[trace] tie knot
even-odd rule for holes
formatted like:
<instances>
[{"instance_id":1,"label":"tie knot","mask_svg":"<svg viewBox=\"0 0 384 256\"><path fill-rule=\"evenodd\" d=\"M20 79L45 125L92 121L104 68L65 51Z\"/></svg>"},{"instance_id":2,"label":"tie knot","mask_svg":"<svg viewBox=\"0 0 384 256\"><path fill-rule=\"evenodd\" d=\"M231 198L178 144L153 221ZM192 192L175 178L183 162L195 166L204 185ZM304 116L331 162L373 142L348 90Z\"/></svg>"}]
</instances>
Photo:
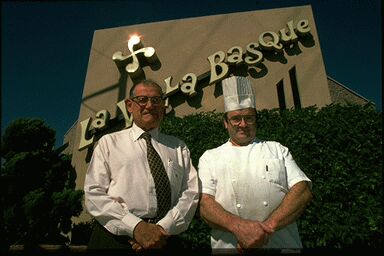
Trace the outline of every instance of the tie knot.
<instances>
[{"instance_id":1,"label":"tie knot","mask_svg":"<svg viewBox=\"0 0 384 256\"><path fill-rule=\"evenodd\" d=\"M140 137L144 139L148 142L150 142L151 138L151 137L150 133L146 132L144 132Z\"/></svg>"}]
</instances>

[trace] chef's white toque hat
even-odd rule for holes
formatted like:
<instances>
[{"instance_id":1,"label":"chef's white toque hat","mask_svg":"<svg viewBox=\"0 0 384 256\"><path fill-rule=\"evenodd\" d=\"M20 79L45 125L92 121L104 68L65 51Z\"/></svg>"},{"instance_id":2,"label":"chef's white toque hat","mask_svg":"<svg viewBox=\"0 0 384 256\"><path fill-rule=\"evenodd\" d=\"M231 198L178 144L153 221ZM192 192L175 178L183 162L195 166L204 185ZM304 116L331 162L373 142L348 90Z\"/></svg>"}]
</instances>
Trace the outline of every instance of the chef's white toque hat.
<instances>
[{"instance_id":1,"label":"chef's white toque hat","mask_svg":"<svg viewBox=\"0 0 384 256\"><path fill-rule=\"evenodd\" d=\"M224 108L226 113L227 112L247 108L256 108L255 102L255 98L250 80L248 78L240 76L233 76L222 80L222 84L224 100Z\"/></svg>"}]
</instances>

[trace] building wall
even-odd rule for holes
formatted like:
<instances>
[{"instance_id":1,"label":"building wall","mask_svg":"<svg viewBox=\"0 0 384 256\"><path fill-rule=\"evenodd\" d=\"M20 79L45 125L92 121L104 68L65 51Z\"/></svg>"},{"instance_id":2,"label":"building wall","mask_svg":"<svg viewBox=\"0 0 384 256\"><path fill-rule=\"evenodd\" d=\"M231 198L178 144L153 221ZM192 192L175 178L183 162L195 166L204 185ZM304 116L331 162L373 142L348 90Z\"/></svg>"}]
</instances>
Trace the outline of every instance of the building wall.
<instances>
[{"instance_id":1,"label":"building wall","mask_svg":"<svg viewBox=\"0 0 384 256\"><path fill-rule=\"evenodd\" d=\"M328 82L330 94L332 102L332 103L341 104L353 104L364 105L368 103L373 103L363 97L347 87L333 79L329 77L328 78Z\"/></svg>"},{"instance_id":2,"label":"building wall","mask_svg":"<svg viewBox=\"0 0 384 256\"><path fill-rule=\"evenodd\" d=\"M72 163L77 171L77 187L82 190L86 169L92 153L92 149L99 137L106 133L129 127L129 116L120 104L128 95L129 90L135 82L144 77L151 78L159 82L168 96L167 115L183 116L194 113L211 111L224 112L224 107L221 86L221 80L230 75L243 75L248 77L252 82L256 97L256 109L289 108L312 106L323 107L332 102L311 5L294 7L217 15L127 26L97 30L94 33L78 120L71 132L67 133L68 152L72 152ZM285 30L287 36L298 36L295 40L282 45L279 31ZM141 35L140 44L132 44L132 40L128 41L131 35L135 33ZM257 65L248 63L245 57L255 60L261 55ZM136 62L141 68L128 68ZM268 46L273 40L277 40L273 46ZM86 213L79 219L87 219ZM240 63L229 63L233 60ZM227 66L229 72L224 72Z\"/></svg>"}]
</instances>

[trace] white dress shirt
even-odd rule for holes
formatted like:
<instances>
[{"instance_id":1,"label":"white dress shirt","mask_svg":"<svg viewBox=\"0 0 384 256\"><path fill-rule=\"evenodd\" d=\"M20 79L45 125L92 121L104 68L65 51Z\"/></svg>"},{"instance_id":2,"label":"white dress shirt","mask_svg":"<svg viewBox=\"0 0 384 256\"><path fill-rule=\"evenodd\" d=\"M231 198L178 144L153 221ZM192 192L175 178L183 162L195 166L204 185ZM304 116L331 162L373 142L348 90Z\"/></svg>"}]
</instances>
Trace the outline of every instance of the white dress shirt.
<instances>
[{"instance_id":1,"label":"white dress shirt","mask_svg":"<svg viewBox=\"0 0 384 256\"><path fill-rule=\"evenodd\" d=\"M146 156L146 141L139 138L144 131L134 124L131 128L105 135L98 141L89 164L84 183L85 205L89 213L110 232L117 235L128 235L132 237L135 226L144 218L156 218L157 204L155 186ZM165 231L172 235L178 234L186 230L195 213L199 197L197 172L191 162L189 150L185 143L176 137L163 134L156 129L150 131L153 146L160 155L165 167L171 186L172 199L171 210L157 224L163 227Z\"/></svg>"},{"instance_id":2,"label":"white dress shirt","mask_svg":"<svg viewBox=\"0 0 384 256\"><path fill-rule=\"evenodd\" d=\"M199 161L199 175L202 185L202 192L214 196L216 201L226 210L243 218L264 221L271 213L274 209L278 207L285 195L293 185L301 181L311 181L298 166L295 162L288 149L277 142L269 141L261 141L256 139L254 142L246 146L233 146L230 141L214 149L208 150L202 155ZM270 238L269 243L264 246L266 248L303 248L299 235L296 223L292 223L286 227L275 232ZM216 229L212 229L211 238L211 244L212 248L236 248L237 242L235 236L231 233Z\"/></svg>"}]
</instances>

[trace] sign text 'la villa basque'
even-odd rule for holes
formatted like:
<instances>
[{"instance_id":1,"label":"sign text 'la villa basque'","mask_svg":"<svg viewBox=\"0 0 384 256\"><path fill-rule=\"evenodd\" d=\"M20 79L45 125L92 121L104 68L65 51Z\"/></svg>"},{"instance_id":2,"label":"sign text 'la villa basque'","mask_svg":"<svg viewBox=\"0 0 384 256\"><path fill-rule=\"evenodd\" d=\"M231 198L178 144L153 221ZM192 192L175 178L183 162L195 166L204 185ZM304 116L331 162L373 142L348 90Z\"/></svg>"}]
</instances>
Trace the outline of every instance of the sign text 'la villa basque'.
<instances>
[{"instance_id":1,"label":"sign text 'la villa basque'","mask_svg":"<svg viewBox=\"0 0 384 256\"><path fill-rule=\"evenodd\" d=\"M283 28L277 33L271 31L267 31L260 34L257 42L252 42L245 46L245 52L241 46L234 46L227 50L227 54L222 51L218 51L207 57L210 65L210 73L209 85L213 84L227 77L230 65L245 64L249 66L256 66L264 60L263 51L271 51L280 52L284 51L284 46L297 42L299 37L304 36L310 33L309 20L303 19L294 24L293 19L286 23L287 28ZM112 58L118 67L125 67L126 71L131 78L139 77L144 72L140 64L139 56L144 58L149 63L153 63L157 61L156 50L151 47L143 47L139 36L132 36L128 41L128 48L132 54L128 56L123 56L121 52L115 52ZM78 150L82 150L92 145L95 141L95 136L107 127L110 120L110 114L106 109L98 111L95 115L95 121L90 117L80 122L81 130L81 136ZM166 87L165 94L167 107L169 104L169 97L180 90L185 96L192 97L196 94L196 87L199 82L198 76L193 73L186 73L182 79L182 81L173 86L171 85L172 79L172 75L164 79ZM117 103L117 106L124 116L125 123L125 127L130 127L132 124L132 119L126 108L125 99ZM88 135L92 132L92 136Z\"/></svg>"}]
</instances>

